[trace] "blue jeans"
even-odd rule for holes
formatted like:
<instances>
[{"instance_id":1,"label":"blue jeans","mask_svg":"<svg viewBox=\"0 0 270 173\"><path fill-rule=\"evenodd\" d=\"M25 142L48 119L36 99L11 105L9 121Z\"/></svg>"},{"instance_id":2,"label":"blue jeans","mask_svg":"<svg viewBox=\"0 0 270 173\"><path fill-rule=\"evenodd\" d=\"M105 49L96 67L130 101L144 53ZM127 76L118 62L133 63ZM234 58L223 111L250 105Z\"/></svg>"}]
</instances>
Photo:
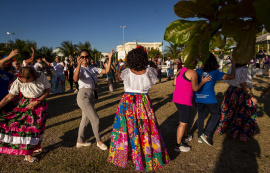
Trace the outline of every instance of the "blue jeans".
<instances>
[{"instance_id":1,"label":"blue jeans","mask_svg":"<svg viewBox=\"0 0 270 173\"><path fill-rule=\"evenodd\" d=\"M219 109L217 103L208 104L200 103L196 103L196 107L198 112L198 136L199 138L202 134L204 130L204 121L206 117L205 108L207 108L211 115L210 119L211 118L206 126L204 134L207 136L209 136L214 130L218 123L220 118L220 114Z\"/></svg>"}]
</instances>

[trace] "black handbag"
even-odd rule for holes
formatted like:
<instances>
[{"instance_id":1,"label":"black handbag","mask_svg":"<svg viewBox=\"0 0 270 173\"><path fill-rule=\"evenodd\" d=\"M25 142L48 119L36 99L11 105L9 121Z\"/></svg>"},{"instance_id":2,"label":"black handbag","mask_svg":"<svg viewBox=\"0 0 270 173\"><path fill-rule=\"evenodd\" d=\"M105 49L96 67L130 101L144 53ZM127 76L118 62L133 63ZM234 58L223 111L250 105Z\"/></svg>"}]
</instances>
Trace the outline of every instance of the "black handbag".
<instances>
[{"instance_id":1,"label":"black handbag","mask_svg":"<svg viewBox=\"0 0 270 173\"><path fill-rule=\"evenodd\" d=\"M95 99L98 99L98 95L96 90L95 88L94 93Z\"/></svg>"}]
</instances>

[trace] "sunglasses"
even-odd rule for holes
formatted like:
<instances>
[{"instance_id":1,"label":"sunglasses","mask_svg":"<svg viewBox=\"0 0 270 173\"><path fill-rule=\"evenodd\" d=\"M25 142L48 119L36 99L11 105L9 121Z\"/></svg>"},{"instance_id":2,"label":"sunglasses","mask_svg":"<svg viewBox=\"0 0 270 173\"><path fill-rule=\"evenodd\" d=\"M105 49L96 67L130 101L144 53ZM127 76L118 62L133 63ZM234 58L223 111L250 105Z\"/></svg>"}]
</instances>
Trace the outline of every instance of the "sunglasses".
<instances>
[{"instance_id":1,"label":"sunglasses","mask_svg":"<svg viewBox=\"0 0 270 173\"><path fill-rule=\"evenodd\" d=\"M80 56L80 58L87 58L88 60L89 56Z\"/></svg>"}]
</instances>

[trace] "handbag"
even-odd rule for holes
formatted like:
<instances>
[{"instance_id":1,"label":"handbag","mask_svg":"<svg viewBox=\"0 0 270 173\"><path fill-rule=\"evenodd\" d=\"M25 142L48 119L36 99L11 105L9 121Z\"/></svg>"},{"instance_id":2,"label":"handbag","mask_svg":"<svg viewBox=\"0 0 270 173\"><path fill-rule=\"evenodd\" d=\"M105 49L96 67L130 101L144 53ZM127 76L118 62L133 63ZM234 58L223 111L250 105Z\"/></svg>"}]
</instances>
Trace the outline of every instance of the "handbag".
<instances>
[{"instance_id":1,"label":"handbag","mask_svg":"<svg viewBox=\"0 0 270 173\"><path fill-rule=\"evenodd\" d=\"M95 88L94 93L95 99L98 99L98 95L96 89L97 84L94 79L92 75L92 74L88 69L84 68L85 70L89 72L91 77L95 84Z\"/></svg>"}]
</instances>

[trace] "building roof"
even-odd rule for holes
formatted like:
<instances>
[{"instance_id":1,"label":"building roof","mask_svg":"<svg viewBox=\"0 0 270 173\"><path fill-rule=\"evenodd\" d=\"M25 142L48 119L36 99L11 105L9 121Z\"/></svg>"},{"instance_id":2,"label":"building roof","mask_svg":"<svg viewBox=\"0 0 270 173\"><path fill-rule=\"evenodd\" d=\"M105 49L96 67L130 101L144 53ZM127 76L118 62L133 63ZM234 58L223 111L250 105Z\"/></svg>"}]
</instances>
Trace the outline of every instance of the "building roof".
<instances>
[{"instance_id":1,"label":"building roof","mask_svg":"<svg viewBox=\"0 0 270 173\"><path fill-rule=\"evenodd\" d=\"M270 33L265 33L267 34L264 34L260 36L256 37L256 44L267 44L267 40L270 40Z\"/></svg>"}]
</instances>

